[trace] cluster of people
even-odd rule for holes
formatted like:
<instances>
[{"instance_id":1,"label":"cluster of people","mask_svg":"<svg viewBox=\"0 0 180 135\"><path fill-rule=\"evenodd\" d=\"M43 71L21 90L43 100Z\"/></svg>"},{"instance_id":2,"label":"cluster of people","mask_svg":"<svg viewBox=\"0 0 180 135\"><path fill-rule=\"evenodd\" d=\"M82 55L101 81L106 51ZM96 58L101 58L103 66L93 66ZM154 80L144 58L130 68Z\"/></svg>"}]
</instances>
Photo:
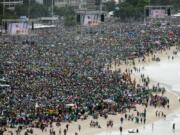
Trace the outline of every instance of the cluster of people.
<instances>
[{"instance_id":1,"label":"cluster of people","mask_svg":"<svg viewBox=\"0 0 180 135\"><path fill-rule=\"evenodd\" d=\"M165 29L158 29L153 25L123 24L115 22L108 22L103 25L105 25L103 34L86 35L82 36L77 34L76 28L72 27L68 28L63 26L53 29L37 30L35 35L27 36L0 36L0 63L1 61L0 72L1 82L6 82L7 85L1 85L0 90L0 112L7 120L7 124L13 126L20 124L38 127L43 124L45 125L50 122L76 121L86 114L91 115L104 113L104 110L107 109L106 113L113 112L126 112L126 110L132 108L137 104L148 104L148 101L155 106L160 105L164 106L168 103L164 96L152 96L153 91L148 88L149 79L143 77L145 84L136 84L131 78L131 74L120 70L112 71L111 68L112 63L119 67L123 61L126 63L128 59L142 57L142 61L144 61L143 55L167 48L179 42L174 28L169 26ZM174 32L174 37L169 39L168 35L169 30ZM110 102L103 102L107 99L114 102L112 106ZM34 121L37 121L42 124L34 124ZM154 42L158 39L158 43ZM137 34L131 34L132 32ZM161 89L157 87L155 89Z\"/></svg>"},{"instance_id":2,"label":"cluster of people","mask_svg":"<svg viewBox=\"0 0 180 135\"><path fill-rule=\"evenodd\" d=\"M95 121L91 120L90 125L90 127L96 128L94 127L98 128L101 128L100 123L99 125L98 121Z\"/></svg>"},{"instance_id":3,"label":"cluster of people","mask_svg":"<svg viewBox=\"0 0 180 135\"><path fill-rule=\"evenodd\" d=\"M166 118L166 114L162 111L158 111L158 109L155 113L156 117L161 117Z\"/></svg>"}]
</instances>

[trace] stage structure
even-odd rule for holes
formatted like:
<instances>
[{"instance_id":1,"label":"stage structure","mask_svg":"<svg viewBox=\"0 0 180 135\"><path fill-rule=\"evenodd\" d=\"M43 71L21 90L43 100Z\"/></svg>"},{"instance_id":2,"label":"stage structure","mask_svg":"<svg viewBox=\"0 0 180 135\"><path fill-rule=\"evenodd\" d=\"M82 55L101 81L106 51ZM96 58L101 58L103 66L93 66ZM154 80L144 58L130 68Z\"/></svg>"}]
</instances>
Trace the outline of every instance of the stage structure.
<instances>
[{"instance_id":1,"label":"stage structure","mask_svg":"<svg viewBox=\"0 0 180 135\"><path fill-rule=\"evenodd\" d=\"M147 5L149 6L145 6L144 9L144 23L149 22L155 22L159 21L160 22L167 21L169 22L171 18L171 14L172 6L170 5L165 6L163 5Z\"/></svg>"},{"instance_id":2,"label":"stage structure","mask_svg":"<svg viewBox=\"0 0 180 135\"><path fill-rule=\"evenodd\" d=\"M3 19L2 22L2 26L3 26L1 31L4 31L4 34L13 35L28 35L31 29L32 31L34 28L34 23L39 21L36 19L29 19L25 18L21 18L19 19Z\"/></svg>"},{"instance_id":3,"label":"stage structure","mask_svg":"<svg viewBox=\"0 0 180 135\"><path fill-rule=\"evenodd\" d=\"M36 19L29 19L23 16L21 17L19 18L21 19L3 19L2 22L1 32L2 34L15 35L24 35L35 34L35 31L33 30L38 29L53 28L57 26L58 20L58 18L56 17L43 17Z\"/></svg>"},{"instance_id":4,"label":"stage structure","mask_svg":"<svg viewBox=\"0 0 180 135\"><path fill-rule=\"evenodd\" d=\"M77 14L76 19L77 17L77 23L81 25L91 26L95 25L99 25L100 23L104 22L106 12L97 10L98 11L96 11L80 10L78 11L76 11L76 16Z\"/></svg>"},{"instance_id":5,"label":"stage structure","mask_svg":"<svg viewBox=\"0 0 180 135\"><path fill-rule=\"evenodd\" d=\"M81 33L82 31L85 32L86 30L86 33L95 33L100 31L99 29L98 31L98 26L102 24L105 20L106 12L104 11L98 10L94 11L86 10L79 10L75 12L77 13L76 14L77 24L79 24L81 28Z\"/></svg>"}]
</instances>

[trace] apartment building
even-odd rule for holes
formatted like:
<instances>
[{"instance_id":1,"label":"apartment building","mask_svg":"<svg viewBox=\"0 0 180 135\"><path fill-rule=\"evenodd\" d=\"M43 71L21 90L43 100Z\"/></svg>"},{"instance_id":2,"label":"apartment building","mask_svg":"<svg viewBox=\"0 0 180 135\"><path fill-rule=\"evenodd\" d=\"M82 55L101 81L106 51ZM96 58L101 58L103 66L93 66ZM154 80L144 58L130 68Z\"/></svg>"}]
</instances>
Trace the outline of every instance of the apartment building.
<instances>
[{"instance_id":1,"label":"apartment building","mask_svg":"<svg viewBox=\"0 0 180 135\"><path fill-rule=\"evenodd\" d=\"M14 9L16 5L23 4L23 0L0 0L0 1L2 4L3 5L7 8L10 9Z\"/></svg>"},{"instance_id":2,"label":"apartment building","mask_svg":"<svg viewBox=\"0 0 180 135\"><path fill-rule=\"evenodd\" d=\"M80 8L78 7L83 8L84 6L85 4L86 6L86 2L85 1L87 0L36 0L37 3L43 4L49 6L47 5L52 5L53 4L58 7L62 7L69 6L77 8Z\"/></svg>"}]
</instances>

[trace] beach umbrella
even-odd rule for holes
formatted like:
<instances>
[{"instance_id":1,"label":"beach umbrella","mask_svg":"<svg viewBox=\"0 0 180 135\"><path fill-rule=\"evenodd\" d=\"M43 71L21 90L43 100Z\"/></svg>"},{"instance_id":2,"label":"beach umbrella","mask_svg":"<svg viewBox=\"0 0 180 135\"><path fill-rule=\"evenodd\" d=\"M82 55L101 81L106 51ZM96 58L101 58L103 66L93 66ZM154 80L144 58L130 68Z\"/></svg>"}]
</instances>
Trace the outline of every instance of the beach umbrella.
<instances>
[{"instance_id":1,"label":"beach umbrella","mask_svg":"<svg viewBox=\"0 0 180 135\"><path fill-rule=\"evenodd\" d=\"M168 34L169 38L171 38L175 35L174 34L173 32L169 32Z\"/></svg>"},{"instance_id":2,"label":"beach umbrella","mask_svg":"<svg viewBox=\"0 0 180 135\"><path fill-rule=\"evenodd\" d=\"M141 30L141 33L145 33L145 30Z\"/></svg>"},{"instance_id":3,"label":"beach umbrella","mask_svg":"<svg viewBox=\"0 0 180 135\"><path fill-rule=\"evenodd\" d=\"M159 41L155 41L155 44L160 45L160 41L158 40Z\"/></svg>"},{"instance_id":4,"label":"beach umbrella","mask_svg":"<svg viewBox=\"0 0 180 135\"><path fill-rule=\"evenodd\" d=\"M102 101L105 103L110 104L116 104L115 101L114 101L110 99L106 99Z\"/></svg>"},{"instance_id":5,"label":"beach umbrella","mask_svg":"<svg viewBox=\"0 0 180 135\"><path fill-rule=\"evenodd\" d=\"M67 108L72 107L76 106L74 105L76 104L66 104L66 106Z\"/></svg>"},{"instance_id":6,"label":"beach umbrella","mask_svg":"<svg viewBox=\"0 0 180 135\"><path fill-rule=\"evenodd\" d=\"M88 77L89 80L93 80L93 78L92 77Z\"/></svg>"},{"instance_id":7,"label":"beach umbrella","mask_svg":"<svg viewBox=\"0 0 180 135\"><path fill-rule=\"evenodd\" d=\"M35 105L35 108L38 108L39 106L39 104L37 102Z\"/></svg>"}]
</instances>

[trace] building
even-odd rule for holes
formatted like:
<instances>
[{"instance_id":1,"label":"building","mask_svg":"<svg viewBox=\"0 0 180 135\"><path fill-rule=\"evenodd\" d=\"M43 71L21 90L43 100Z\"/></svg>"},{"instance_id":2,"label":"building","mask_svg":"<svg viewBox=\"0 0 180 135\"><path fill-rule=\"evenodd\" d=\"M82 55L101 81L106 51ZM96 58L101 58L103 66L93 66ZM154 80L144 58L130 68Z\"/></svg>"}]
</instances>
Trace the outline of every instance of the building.
<instances>
[{"instance_id":1,"label":"building","mask_svg":"<svg viewBox=\"0 0 180 135\"><path fill-rule=\"evenodd\" d=\"M46 6L52 5L53 2L54 6L61 7L69 6L73 7L77 9L88 9L97 10L98 5L101 3L101 0L36 0L36 2L41 4L48 5Z\"/></svg>"},{"instance_id":2,"label":"building","mask_svg":"<svg viewBox=\"0 0 180 135\"><path fill-rule=\"evenodd\" d=\"M83 7L82 5L85 3L85 0L36 0L37 3L43 4L48 6L54 4L54 6L61 7L69 6L77 8L78 7L79 9L80 6Z\"/></svg>"},{"instance_id":3,"label":"building","mask_svg":"<svg viewBox=\"0 0 180 135\"><path fill-rule=\"evenodd\" d=\"M1 0L2 5L9 9L14 9L16 5L23 4L23 0Z\"/></svg>"},{"instance_id":4,"label":"building","mask_svg":"<svg viewBox=\"0 0 180 135\"><path fill-rule=\"evenodd\" d=\"M83 4L83 0L56 0L55 3L55 4L57 7L61 7L70 6L75 8L79 8L80 5Z\"/></svg>"}]
</instances>

